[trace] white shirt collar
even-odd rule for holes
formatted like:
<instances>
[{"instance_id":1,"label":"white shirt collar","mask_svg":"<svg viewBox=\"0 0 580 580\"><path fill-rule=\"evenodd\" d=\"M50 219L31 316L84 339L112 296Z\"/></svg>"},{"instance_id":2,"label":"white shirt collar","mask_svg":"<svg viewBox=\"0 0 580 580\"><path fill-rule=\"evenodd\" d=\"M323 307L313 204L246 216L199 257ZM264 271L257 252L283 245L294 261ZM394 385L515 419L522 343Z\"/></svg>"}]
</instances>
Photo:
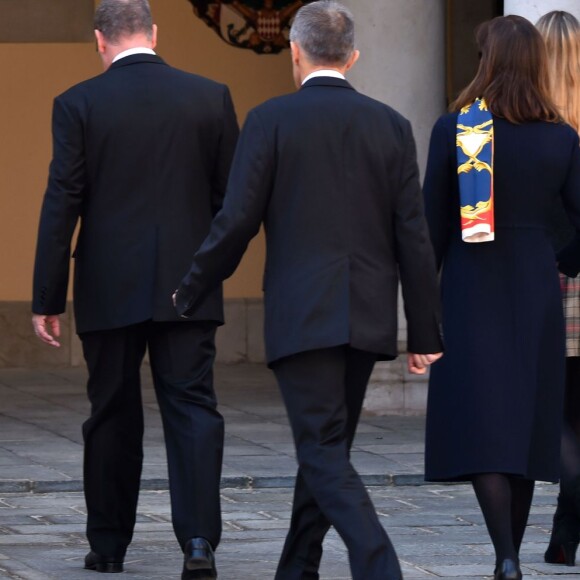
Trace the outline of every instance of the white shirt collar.
<instances>
[{"instance_id":1,"label":"white shirt collar","mask_svg":"<svg viewBox=\"0 0 580 580\"><path fill-rule=\"evenodd\" d=\"M318 70L311 73L303 80L302 85L313 78L320 77L331 77L346 80L345 76L336 70L332 69L325 69L321 70Z\"/></svg>"},{"instance_id":2,"label":"white shirt collar","mask_svg":"<svg viewBox=\"0 0 580 580\"><path fill-rule=\"evenodd\" d=\"M147 54L154 55L156 54L152 49L144 47L135 47L126 50L122 52L115 56L112 62L113 63L125 57L137 54Z\"/></svg>"}]
</instances>

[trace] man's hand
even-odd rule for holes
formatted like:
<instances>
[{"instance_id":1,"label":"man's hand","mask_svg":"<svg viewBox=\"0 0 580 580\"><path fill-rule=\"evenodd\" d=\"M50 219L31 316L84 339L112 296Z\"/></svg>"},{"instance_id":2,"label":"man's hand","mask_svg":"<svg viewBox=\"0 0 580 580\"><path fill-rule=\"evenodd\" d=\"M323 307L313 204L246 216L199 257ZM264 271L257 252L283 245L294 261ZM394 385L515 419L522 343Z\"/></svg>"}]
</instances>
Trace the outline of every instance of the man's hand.
<instances>
[{"instance_id":1,"label":"man's hand","mask_svg":"<svg viewBox=\"0 0 580 580\"><path fill-rule=\"evenodd\" d=\"M172 298L173 306L176 307L177 307L177 295L179 290L177 290L173 293ZM182 314L181 316L180 314L180 318L187 319L191 318L187 315Z\"/></svg>"},{"instance_id":2,"label":"man's hand","mask_svg":"<svg viewBox=\"0 0 580 580\"><path fill-rule=\"evenodd\" d=\"M34 331L38 338L47 344L56 347L60 347L60 343L55 339L60 337L60 324L59 315L47 315L33 314L32 321Z\"/></svg>"},{"instance_id":3,"label":"man's hand","mask_svg":"<svg viewBox=\"0 0 580 580\"><path fill-rule=\"evenodd\" d=\"M430 354L420 354L408 353L408 369L410 373L415 374L425 374L428 366L435 362L443 356L442 352L438 353Z\"/></svg>"}]
</instances>

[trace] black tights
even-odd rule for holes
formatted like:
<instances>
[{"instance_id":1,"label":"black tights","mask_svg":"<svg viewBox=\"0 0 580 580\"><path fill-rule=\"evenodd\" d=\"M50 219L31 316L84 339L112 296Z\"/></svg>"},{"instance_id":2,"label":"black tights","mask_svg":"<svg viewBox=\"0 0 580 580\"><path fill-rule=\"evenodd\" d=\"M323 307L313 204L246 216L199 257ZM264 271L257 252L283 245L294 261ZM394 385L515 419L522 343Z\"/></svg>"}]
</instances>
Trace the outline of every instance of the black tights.
<instances>
[{"instance_id":1,"label":"black tights","mask_svg":"<svg viewBox=\"0 0 580 580\"><path fill-rule=\"evenodd\" d=\"M561 481L563 486L580 478L580 357L568 357L566 360L566 384L564 404L564 421L562 435L561 458Z\"/></svg>"},{"instance_id":2,"label":"black tights","mask_svg":"<svg viewBox=\"0 0 580 580\"><path fill-rule=\"evenodd\" d=\"M499 473L484 473L473 476L472 483L478 501L484 516L485 522L495 550L497 565L507 558L517 561L527 522L534 492L534 481Z\"/></svg>"}]
</instances>

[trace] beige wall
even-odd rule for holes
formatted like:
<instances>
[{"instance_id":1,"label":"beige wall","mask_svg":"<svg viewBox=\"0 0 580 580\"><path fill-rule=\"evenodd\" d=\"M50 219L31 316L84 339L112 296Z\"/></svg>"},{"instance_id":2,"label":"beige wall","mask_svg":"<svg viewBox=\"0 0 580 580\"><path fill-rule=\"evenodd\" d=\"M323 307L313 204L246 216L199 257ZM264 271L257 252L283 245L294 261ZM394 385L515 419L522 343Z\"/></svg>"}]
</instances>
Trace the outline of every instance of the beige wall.
<instances>
[{"instance_id":1,"label":"beige wall","mask_svg":"<svg viewBox=\"0 0 580 580\"><path fill-rule=\"evenodd\" d=\"M2 90L0 113L1 140L0 147L0 301L28 301L31 297L31 281L37 222L51 154L50 117L53 98L71 85L101 72L100 63L93 44L0 44L0 66ZM158 53L174 66L207 76L230 86L240 122L249 109L267 98L293 90L291 81L289 55L287 51L277 56L259 56L247 51L228 46L202 22L194 17L190 3L185 0L150 0L155 20L159 27ZM261 236L253 241L238 271L226 284L226 297L260 297L264 246Z\"/></svg>"}]
</instances>

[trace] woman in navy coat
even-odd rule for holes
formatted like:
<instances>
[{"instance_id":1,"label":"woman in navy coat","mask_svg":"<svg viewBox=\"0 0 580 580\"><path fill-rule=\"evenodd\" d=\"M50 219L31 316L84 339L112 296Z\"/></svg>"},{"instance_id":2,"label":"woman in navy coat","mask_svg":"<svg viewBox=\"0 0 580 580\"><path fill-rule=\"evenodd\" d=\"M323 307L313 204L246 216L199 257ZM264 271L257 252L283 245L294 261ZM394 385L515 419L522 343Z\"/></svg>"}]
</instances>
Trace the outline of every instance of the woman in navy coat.
<instances>
[{"instance_id":1,"label":"woman in navy coat","mask_svg":"<svg viewBox=\"0 0 580 580\"><path fill-rule=\"evenodd\" d=\"M432 369L429 388L426 442L426 479L430 481L471 481L484 516L496 553L495 580L520 579L519 552L531 504L535 480L557 481L559 477L559 456L564 377L564 327L557 264L546 228L552 207L560 196L576 230L580 232L580 151L577 132L562 122L548 95L546 57L542 39L531 23L519 16L498 17L480 27L476 37L482 57L477 75L452 106L453 113L441 117L433 129L424 189L427 217L438 263L442 270L443 327L447 355ZM492 204L495 229L488 242L466 243L462 238L458 168L458 116L481 97L490 113L493 159ZM559 263L561 271L575 276L580 268L580 249L573 243Z\"/></svg>"}]
</instances>

